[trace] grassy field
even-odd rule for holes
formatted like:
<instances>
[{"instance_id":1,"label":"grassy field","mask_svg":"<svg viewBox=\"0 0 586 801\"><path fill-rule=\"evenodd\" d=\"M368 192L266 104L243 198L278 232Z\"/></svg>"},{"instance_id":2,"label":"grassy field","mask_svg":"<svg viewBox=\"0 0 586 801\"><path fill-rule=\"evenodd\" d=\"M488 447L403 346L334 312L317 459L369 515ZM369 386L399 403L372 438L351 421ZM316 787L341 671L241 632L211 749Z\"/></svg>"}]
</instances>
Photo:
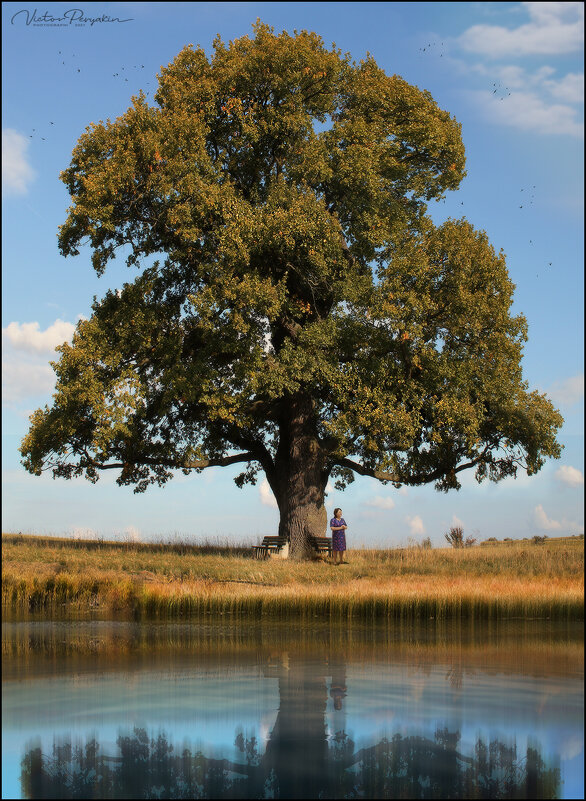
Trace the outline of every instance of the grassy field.
<instances>
[{"instance_id":1,"label":"grassy field","mask_svg":"<svg viewBox=\"0 0 586 801\"><path fill-rule=\"evenodd\" d=\"M330 618L389 619L495 619L516 617L583 620L583 538L548 538L543 544L532 540L483 543L483 547L426 549L417 547L385 550L359 550L348 552L349 565L334 566L326 560L304 563L275 559L257 561L246 546L123 543L50 538L7 534L2 537L3 574L2 579L3 607L20 613L41 610L47 618L87 610L118 616L179 619L209 614L245 616L250 619Z\"/></svg>"}]
</instances>

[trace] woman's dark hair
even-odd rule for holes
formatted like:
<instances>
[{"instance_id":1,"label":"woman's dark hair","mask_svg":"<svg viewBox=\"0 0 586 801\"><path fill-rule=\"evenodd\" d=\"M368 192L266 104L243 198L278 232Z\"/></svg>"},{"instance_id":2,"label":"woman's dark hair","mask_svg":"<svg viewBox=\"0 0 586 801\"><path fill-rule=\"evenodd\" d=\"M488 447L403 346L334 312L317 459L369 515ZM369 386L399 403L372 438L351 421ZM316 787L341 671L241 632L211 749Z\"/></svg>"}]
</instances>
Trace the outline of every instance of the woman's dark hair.
<instances>
[{"instance_id":1,"label":"woman's dark hair","mask_svg":"<svg viewBox=\"0 0 586 801\"><path fill-rule=\"evenodd\" d=\"M334 515L335 516L338 511L342 511L341 510L340 508L335 508L333 513Z\"/></svg>"}]
</instances>

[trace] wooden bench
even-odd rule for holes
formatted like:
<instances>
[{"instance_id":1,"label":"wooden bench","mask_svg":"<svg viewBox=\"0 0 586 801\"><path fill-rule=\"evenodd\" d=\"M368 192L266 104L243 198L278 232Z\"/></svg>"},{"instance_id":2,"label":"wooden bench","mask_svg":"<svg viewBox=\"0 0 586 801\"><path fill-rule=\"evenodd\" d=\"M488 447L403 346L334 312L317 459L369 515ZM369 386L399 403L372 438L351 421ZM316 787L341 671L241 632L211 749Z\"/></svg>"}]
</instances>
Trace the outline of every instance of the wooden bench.
<instances>
[{"instance_id":1,"label":"wooden bench","mask_svg":"<svg viewBox=\"0 0 586 801\"><path fill-rule=\"evenodd\" d=\"M332 539L327 537L311 537L310 542L312 546L317 553L327 553L328 557L332 555Z\"/></svg>"},{"instance_id":2,"label":"wooden bench","mask_svg":"<svg viewBox=\"0 0 586 801\"><path fill-rule=\"evenodd\" d=\"M265 536L262 543L259 545L252 546L253 552L253 556L258 559L266 559L270 552L277 552L287 544L287 537L271 536ZM328 557L332 555L332 542L331 538L325 537L310 537L310 546L318 553L327 553Z\"/></svg>"},{"instance_id":3,"label":"wooden bench","mask_svg":"<svg viewBox=\"0 0 586 801\"><path fill-rule=\"evenodd\" d=\"M266 559L271 551L278 552L287 542L286 537L272 536L265 536L262 543L259 545L252 546L253 550L253 556L258 559Z\"/></svg>"}]
</instances>

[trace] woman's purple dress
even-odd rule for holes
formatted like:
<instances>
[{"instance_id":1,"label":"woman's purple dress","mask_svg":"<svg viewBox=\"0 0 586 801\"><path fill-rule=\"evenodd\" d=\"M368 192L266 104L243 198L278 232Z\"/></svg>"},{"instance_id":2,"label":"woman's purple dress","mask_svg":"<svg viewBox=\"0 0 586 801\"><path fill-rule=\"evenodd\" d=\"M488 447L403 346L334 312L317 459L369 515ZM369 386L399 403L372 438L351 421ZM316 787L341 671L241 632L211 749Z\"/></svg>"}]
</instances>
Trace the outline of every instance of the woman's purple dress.
<instances>
[{"instance_id":1,"label":"woman's purple dress","mask_svg":"<svg viewBox=\"0 0 586 801\"><path fill-rule=\"evenodd\" d=\"M332 549L335 551L346 551L346 545L345 530L340 528L340 530L332 532ZM343 518L338 519L334 517L330 521L330 528L338 528L347 525Z\"/></svg>"}]
</instances>

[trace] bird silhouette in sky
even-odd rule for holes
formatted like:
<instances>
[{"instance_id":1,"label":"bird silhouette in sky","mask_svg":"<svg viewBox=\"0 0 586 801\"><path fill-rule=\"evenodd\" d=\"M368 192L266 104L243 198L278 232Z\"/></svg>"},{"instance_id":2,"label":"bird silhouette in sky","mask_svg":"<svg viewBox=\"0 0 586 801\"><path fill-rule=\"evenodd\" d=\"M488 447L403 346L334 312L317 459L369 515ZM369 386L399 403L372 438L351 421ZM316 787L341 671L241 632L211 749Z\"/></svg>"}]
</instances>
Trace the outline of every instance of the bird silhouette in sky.
<instances>
[{"instance_id":1,"label":"bird silhouette in sky","mask_svg":"<svg viewBox=\"0 0 586 801\"><path fill-rule=\"evenodd\" d=\"M509 87L505 87L499 82L493 82L492 87L493 85L492 95L496 95L503 91L503 95L498 100L503 100L511 95L511 91L510 91Z\"/></svg>"},{"instance_id":2,"label":"bird silhouette in sky","mask_svg":"<svg viewBox=\"0 0 586 801\"><path fill-rule=\"evenodd\" d=\"M80 75L83 69L71 63L70 59L77 59L77 54L72 52L70 56L65 55L64 51L59 50L57 54L61 59L61 65L66 67L68 71L72 68L72 72L76 75ZM122 78L121 72L125 71L129 72L133 70L137 71L146 69L144 64L136 64L128 67L122 66L117 69L121 70L112 74L112 77ZM41 137L38 128L33 128L28 138L47 142L47 135ZM55 121L51 120L47 123L52 126L56 125ZM129 79L125 77L124 81L129 83ZM146 86L150 86L150 82L147 82ZM151 92L146 92L147 96Z\"/></svg>"},{"instance_id":3,"label":"bird silhouette in sky","mask_svg":"<svg viewBox=\"0 0 586 801\"><path fill-rule=\"evenodd\" d=\"M432 42L423 47L420 47L419 50L420 53L426 53L424 52L430 53L432 48L437 48L438 44L437 42ZM440 57L444 56L443 55L443 51L441 54L440 52ZM442 49L444 44L442 41L441 44Z\"/></svg>"}]
</instances>

